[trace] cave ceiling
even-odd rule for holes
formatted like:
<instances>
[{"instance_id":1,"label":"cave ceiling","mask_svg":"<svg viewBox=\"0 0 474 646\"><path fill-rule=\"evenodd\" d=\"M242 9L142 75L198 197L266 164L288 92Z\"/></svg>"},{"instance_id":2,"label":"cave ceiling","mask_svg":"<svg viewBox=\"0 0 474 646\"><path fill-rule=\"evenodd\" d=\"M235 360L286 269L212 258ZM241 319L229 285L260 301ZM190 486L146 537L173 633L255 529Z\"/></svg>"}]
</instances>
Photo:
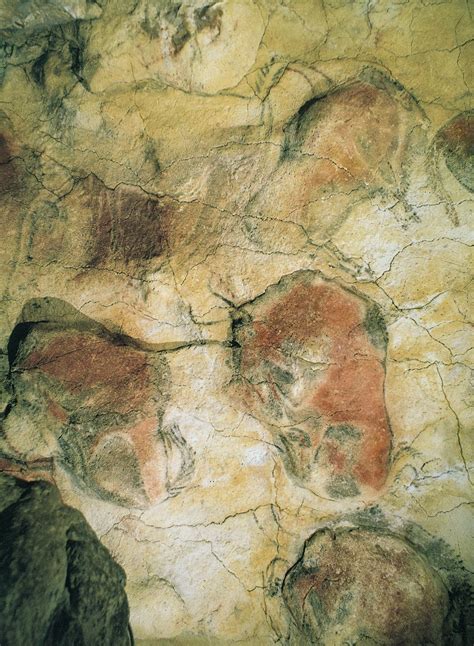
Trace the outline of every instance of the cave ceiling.
<instances>
[{"instance_id":1,"label":"cave ceiling","mask_svg":"<svg viewBox=\"0 0 474 646\"><path fill-rule=\"evenodd\" d=\"M132 628L137 644L468 644L465 602L472 568L473 364L472 308L474 148L472 4L463 0L440 1L344 0L160 0L0 1L0 131L1 309L0 322L1 470L22 479L53 481L67 504L79 509L126 573Z\"/></svg>"}]
</instances>

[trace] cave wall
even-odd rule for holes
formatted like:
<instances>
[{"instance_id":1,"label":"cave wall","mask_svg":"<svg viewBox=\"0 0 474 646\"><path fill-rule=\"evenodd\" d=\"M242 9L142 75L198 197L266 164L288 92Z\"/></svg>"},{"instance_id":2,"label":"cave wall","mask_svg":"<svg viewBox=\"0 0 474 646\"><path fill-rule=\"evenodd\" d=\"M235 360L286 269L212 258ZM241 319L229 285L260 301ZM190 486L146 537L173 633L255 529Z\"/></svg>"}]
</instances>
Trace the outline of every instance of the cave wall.
<instances>
[{"instance_id":1,"label":"cave wall","mask_svg":"<svg viewBox=\"0 0 474 646\"><path fill-rule=\"evenodd\" d=\"M0 470L26 480L46 480L58 486L64 502L80 510L126 573L132 627L137 644L471 644L473 636L468 600L472 567L473 365L472 307L474 151L472 8L467 1L227 0L95 0L5 2L0 2L0 136L1 301L0 331Z\"/></svg>"},{"instance_id":2,"label":"cave wall","mask_svg":"<svg viewBox=\"0 0 474 646\"><path fill-rule=\"evenodd\" d=\"M86 646L92 644L102 644L106 646L133 646L128 623L129 612L124 586L126 577L123 569L114 562L108 551L100 542L80 512L63 504L58 490L53 484L42 481L29 482L0 473L0 633L3 646L17 646L24 643L33 646Z\"/></svg>"}]
</instances>

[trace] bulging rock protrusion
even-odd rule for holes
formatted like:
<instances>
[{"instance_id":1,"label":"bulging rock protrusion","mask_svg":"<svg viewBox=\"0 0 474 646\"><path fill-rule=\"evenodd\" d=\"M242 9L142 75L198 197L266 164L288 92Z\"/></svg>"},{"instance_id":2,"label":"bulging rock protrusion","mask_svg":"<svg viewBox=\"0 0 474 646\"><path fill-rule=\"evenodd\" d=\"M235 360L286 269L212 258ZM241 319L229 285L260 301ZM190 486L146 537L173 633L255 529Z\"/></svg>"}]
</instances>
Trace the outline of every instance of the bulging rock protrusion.
<instances>
[{"instance_id":1,"label":"bulging rock protrusion","mask_svg":"<svg viewBox=\"0 0 474 646\"><path fill-rule=\"evenodd\" d=\"M368 523L370 511L360 526L354 526L350 520L320 529L306 541L302 556L285 575L282 587L282 595L291 617L291 644L307 643L340 646L347 644L418 646L422 644L441 646L449 644L458 645L471 643L468 635L469 589L465 572L443 543L435 540L418 527L408 525L401 531L375 515Z\"/></svg>"},{"instance_id":2,"label":"bulging rock protrusion","mask_svg":"<svg viewBox=\"0 0 474 646\"><path fill-rule=\"evenodd\" d=\"M129 609L124 587L125 573L98 539L80 512L64 505L55 486L43 481L29 483L1 474L0 479L0 639L2 646L18 646L26 644L33 646L59 646L64 644L114 646L127 646L132 642L128 626Z\"/></svg>"},{"instance_id":3,"label":"bulging rock protrusion","mask_svg":"<svg viewBox=\"0 0 474 646\"><path fill-rule=\"evenodd\" d=\"M309 482L317 487L323 485L325 493L335 499L355 497L362 489L380 491L386 479L390 463L391 433L384 398L386 328L384 321L375 304L311 272L299 272L268 288L264 295L240 309L234 321L235 348L234 352L237 392L244 405L270 429L279 445L288 471L305 485Z\"/></svg>"}]
</instances>

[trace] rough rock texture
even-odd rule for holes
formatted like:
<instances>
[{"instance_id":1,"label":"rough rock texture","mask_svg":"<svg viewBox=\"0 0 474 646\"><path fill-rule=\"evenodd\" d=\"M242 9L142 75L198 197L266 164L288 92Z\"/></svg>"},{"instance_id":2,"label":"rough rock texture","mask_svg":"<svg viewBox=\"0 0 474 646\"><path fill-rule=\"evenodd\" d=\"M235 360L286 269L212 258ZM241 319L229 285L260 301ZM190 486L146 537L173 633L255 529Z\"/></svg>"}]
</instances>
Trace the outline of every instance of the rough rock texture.
<instances>
[{"instance_id":1,"label":"rough rock texture","mask_svg":"<svg viewBox=\"0 0 474 646\"><path fill-rule=\"evenodd\" d=\"M19 646L23 644L56 646L70 644L81 646L96 644L128 646L131 642L128 626L128 605L124 590L125 576L121 567L116 564L79 512L63 505L56 487L43 481L28 483L0 473L0 637L3 646Z\"/></svg>"},{"instance_id":2,"label":"rough rock texture","mask_svg":"<svg viewBox=\"0 0 474 646\"><path fill-rule=\"evenodd\" d=\"M324 491L335 498L356 496L364 486L377 491L385 483L390 459L391 437L384 397L386 330L384 321L376 305L368 303L349 291L307 272L294 274L269 289L249 306L240 308L234 321L236 370L241 381L243 405L272 429L291 472L303 481L313 480L316 487L324 483L326 470L329 476Z\"/></svg>"},{"instance_id":3,"label":"rough rock texture","mask_svg":"<svg viewBox=\"0 0 474 646\"><path fill-rule=\"evenodd\" d=\"M220 0L0 1L0 310L0 465L3 472L56 483L65 502L79 509L126 572L132 627L139 644L345 644L474 643L468 601L474 563L472 547L474 430L472 301L474 156L472 6L465 0Z\"/></svg>"},{"instance_id":4,"label":"rough rock texture","mask_svg":"<svg viewBox=\"0 0 474 646\"><path fill-rule=\"evenodd\" d=\"M465 636L467 581L465 574L443 545L431 539L417 528L408 526L397 528L398 537L385 519L377 518L377 509L371 509L368 515L345 519L318 531L306 541L302 556L287 573L282 586L283 597L292 617L287 642L301 643L301 638L308 643L401 644L411 645L430 644L462 644Z\"/></svg>"}]
</instances>

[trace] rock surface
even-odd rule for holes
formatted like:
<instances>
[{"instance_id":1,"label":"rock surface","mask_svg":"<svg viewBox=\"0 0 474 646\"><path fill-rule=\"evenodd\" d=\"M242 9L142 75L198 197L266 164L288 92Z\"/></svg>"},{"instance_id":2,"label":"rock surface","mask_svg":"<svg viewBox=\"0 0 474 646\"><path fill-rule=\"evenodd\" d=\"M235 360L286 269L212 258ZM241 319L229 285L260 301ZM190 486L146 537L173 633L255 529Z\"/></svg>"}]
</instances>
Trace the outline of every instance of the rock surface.
<instances>
[{"instance_id":1,"label":"rock surface","mask_svg":"<svg viewBox=\"0 0 474 646\"><path fill-rule=\"evenodd\" d=\"M472 554L474 430L472 301L473 235L473 24L471 7L466 1L182 0L0 1L0 341L0 470L28 479L55 482L65 502L81 511L126 573L133 632L139 644L205 644L344 643L473 643L467 603ZM371 610L368 624L353 622L364 603ZM327 575L327 588L312 570L312 558ZM370 510L378 510L376 525L363 521ZM315 592L300 600L309 577Z\"/></svg>"},{"instance_id":2,"label":"rock surface","mask_svg":"<svg viewBox=\"0 0 474 646\"><path fill-rule=\"evenodd\" d=\"M28 483L0 473L0 631L1 643L6 646L75 644L79 646L96 644L128 646L131 642L128 626L128 605L124 590L125 576L121 567L116 564L79 512L63 505L56 487L43 481Z\"/></svg>"},{"instance_id":3,"label":"rock surface","mask_svg":"<svg viewBox=\"0 0 474 646\"><path fill-rule=\"evenodd\" d=\"M367 302L353 293L308 272L294 274L266 290L265 295L238 310L234 319L235 343L235 365L241 385L243 405L273 431L290 471L304 482L313 480L313 488L323 484L327 473L326 494L334 498L352 497L360 493L361 486L378 491L386 480L390 460L391 436L384 398L386 331L385 323L376 305Z\"/></svg>"},{"instance_id":4,"label":"rock surface","mask_svg":"<svg viewBox=\"0 0 474 646\"><path fill-rule=\"evenodd\" d=\"M417 529L404 528L410 539L392 534L389 527L384 527L359 519L359 526L347 523L321 529L306 541L302 556L286 575L282 587L282 593L294 623L290 628L289 643L304 643L405 644L409 646L424 644L462 644L465 637L464 626L467 618L464 614L468 601L465 596L468 592L465 575L443 548L425 536L419 545L415 542ZM447 569L455 580L446 581ZM437 550L437 560L432 556Z\"/></svg>"}]
</instances>

